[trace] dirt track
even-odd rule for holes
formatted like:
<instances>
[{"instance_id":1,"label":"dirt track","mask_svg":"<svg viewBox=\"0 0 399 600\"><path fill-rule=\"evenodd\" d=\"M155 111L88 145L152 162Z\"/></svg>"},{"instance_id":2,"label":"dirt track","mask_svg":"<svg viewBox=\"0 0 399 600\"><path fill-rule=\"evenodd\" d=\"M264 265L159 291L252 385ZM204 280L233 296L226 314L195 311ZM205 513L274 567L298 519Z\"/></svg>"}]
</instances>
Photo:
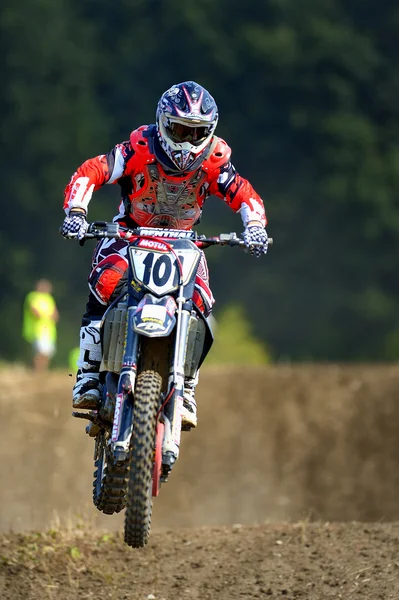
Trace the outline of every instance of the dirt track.
<instances>
[{"instance_id":1,"label":"dirt track","mask_svg":"<svg viewBox=\"0 0 399 600\"><path fill-rule=\"evenodd\" d=\"M262 598L266 600L333 600L396 600L399 596L398 525L314 524L304 522L296 525L280 525L192 529L154 533L146 549L133 550L124 545L119 536L95 536L79 530L75 535L59 534L0 537L0 597L4 600L82 600L86 599L143 600L221 600Z\"/></svg>"},{"instance_id":2,"label":"dirt track","mask_svg":"<svg viewBox=\"0 0 399 600\"><path fill-rule=\"evenodd\" d=\"M0 580L0 598L89 598L91 589L97 598L147 598L148 593L167 600L178 598L243 598L250 597L291 598L399 598L399 530L397 524L354 525L350 521L399 521L399 366L314 366L310 365L238 371L203 371L198 395L200 425L198 430L184 435L181 456L170 479L155 502L151 545L138 556L115 539L110 545L93 541L88 549L83 548L81 562L68 555L68 548L88 542L71 537L63 554L61 542L51 551L45 581L55 578L54 587L38 588L41 572L24 565L24 552L12 558L19 542L25 548L39 542L6 535L2 551L4 576ZM91 506L92 442L84 433L84 424L70 417L70 391L73 380L65 373L51 373L44 379L19 369L10 374L2 373L0 450L2 458L0 496L0 531L48 530L55 518L69 524L83 516L92 528L121 529L123 516L104 517ZM133 575L124 574L118 593L114 577L106 587L110 595L98 595L92 550L113 572L131 568ZM178 533L176 527L199 527L217 525L217 530L204 528ZM316 519L320 522L349 521L343 525L323 525L307 522ZM278 522L300 520L300 525L271 525ZM237 524L258 526L230 529L219 526ZM161 560L166 579L155 566ZM133 595L126 593L133 581ZM40 564L40 548L35 558Z\"/></svg>"}]
</instances>

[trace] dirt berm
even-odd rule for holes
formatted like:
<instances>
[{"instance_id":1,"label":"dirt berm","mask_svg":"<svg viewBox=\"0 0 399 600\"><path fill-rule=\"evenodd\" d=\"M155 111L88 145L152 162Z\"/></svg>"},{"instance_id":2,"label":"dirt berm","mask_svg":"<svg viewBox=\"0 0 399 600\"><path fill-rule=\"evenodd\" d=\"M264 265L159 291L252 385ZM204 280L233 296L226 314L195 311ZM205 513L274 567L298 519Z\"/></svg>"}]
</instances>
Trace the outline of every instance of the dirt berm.
<instances>
[{"instance_id":1,"label":"dirt berm","mask_svg":"<svg viewBox=\"0 0 399 600\"><path fill-rule=\"evenodd\" d=\"M203 370L198 390L199 426L195 431L183 433L181 455L169 480L154 503L154 527L194 526L215 524L252 523L309 517L330 521L361 520L371 521L399 519L399 366L373 366L304 365L261 368ZM71 418L71 398L72 378L65 372L52 372L41 377L21 369L1 372L0 410L1 436L0 530L25 531L49 526L55 515L62 520L82 515L109 529L119 529L123 518L102 516L91 505L93 458L93 441L84 432L85 422Z\"/></svg>"},{"instance_id":2,"label":"dirt berm","mask_svg":"<svg viewBox=\"0 0 399 600\"><path fill-rule=\"evenodd\" d=\"M180 460L154 504L153 532L147 549L135 551L125 546L119 534L124 515L105 517L91 506L93 441L84 433L84 422L72 419L70 401L72 378L60 371L38 376L19 368L1 371L0 412L1 426L0 545L0 598L7 600L79 600L83 598L145 600L279 598L311 600L338 599L399 599L399 528L399 451L399 365L374 366L302 365L261 368L203 370L198 393L199 429L183 435Z\"/></svg>"}]
</instances>

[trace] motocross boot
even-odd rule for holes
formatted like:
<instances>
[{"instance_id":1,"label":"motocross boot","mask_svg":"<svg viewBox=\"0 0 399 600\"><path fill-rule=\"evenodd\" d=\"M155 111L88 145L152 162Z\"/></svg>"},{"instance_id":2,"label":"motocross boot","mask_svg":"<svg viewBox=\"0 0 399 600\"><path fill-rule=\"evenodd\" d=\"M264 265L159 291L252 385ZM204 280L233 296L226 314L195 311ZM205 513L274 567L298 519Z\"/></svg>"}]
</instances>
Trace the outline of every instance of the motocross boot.
<instances>
[{"instance_id":1,"label":"motocross boot","mask_svg":"<svg viewBox=\"0 0 399 600\"><path fill-rule=\"evenodd\" d=\"M197 406L195 398L195 389L198 382L199 376L198 370L194 378L186 378L185 380L183 396L182 423L182 429L188 429L195 428L197 425Z\"/></svg>"},{"instance_id":2,"label":"motocross boot","mask_svg":"<svg viewBox=\"0 0 399 600\"><path fill-rule=\"evenodd\" d=\"M75 384L72 391L73 399L72 406L76 409L85 409L94 410L98 409L102 391L102 386L99 380L99 371L101 360L100 320L92 320L90 324L81 327L80 334L80 353L78 361L78 370Z\"/></svg>"}]
</instances>

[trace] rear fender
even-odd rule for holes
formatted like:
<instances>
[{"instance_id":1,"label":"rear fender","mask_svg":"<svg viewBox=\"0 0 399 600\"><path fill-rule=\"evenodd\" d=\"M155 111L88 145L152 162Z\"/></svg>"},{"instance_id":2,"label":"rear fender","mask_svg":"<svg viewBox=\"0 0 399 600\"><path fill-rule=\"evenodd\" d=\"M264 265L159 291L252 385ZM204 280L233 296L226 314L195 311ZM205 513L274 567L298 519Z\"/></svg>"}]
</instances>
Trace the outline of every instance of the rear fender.
<instances>
[{"instance_id":1,"label":"rear fender","mask_svg":"<svg viewBox=\"0 0 399 600\"><path fill-rule=\"evenodd\" d=\"M135 310L133 316L133 330L139 334L149 337L165 337L169 335L173 329L176 323L176 318L175 314L177 309L177 305L175 299L169 295L159 298L147 292L142 299Z\"/></svg>"}]
</instances>

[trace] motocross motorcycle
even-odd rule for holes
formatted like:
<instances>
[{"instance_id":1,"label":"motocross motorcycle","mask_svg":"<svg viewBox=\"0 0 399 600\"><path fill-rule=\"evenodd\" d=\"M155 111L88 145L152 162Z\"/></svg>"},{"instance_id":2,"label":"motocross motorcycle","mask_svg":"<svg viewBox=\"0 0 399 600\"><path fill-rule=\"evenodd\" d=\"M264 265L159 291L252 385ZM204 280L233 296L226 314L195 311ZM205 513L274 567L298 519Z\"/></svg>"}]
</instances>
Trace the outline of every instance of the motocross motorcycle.
<instances>
[{"instance_id":1,"label":"motocross motorcycle","mask_svg":"<svg viewBox=\"0 0 399 600\"><path fill-rule=\"evenodd\" d=\"M186 377L195 377L213 342L213 336L209 322L193 303L196 274L201 257L201 250L215 244L245 247L243 240L233 233L208 238L190 230L171 230L160 228L121 229L117 223L93 222L88 229L84 239L121 238L128 241L128 256L129 268L127 290L108 307L101 324L102 360L100 370L100 380L104 385L99 411L73 412L74 417L89 419L90 423L85 431L95 439L93 497L94 506L105 514L113 514L125 509L124 541L131 547L143 547L149 540L153 498L159 494L161 484L167 481L173 466L179 455L181 436L184 381Z\"/></svg>"}]
</instances>

